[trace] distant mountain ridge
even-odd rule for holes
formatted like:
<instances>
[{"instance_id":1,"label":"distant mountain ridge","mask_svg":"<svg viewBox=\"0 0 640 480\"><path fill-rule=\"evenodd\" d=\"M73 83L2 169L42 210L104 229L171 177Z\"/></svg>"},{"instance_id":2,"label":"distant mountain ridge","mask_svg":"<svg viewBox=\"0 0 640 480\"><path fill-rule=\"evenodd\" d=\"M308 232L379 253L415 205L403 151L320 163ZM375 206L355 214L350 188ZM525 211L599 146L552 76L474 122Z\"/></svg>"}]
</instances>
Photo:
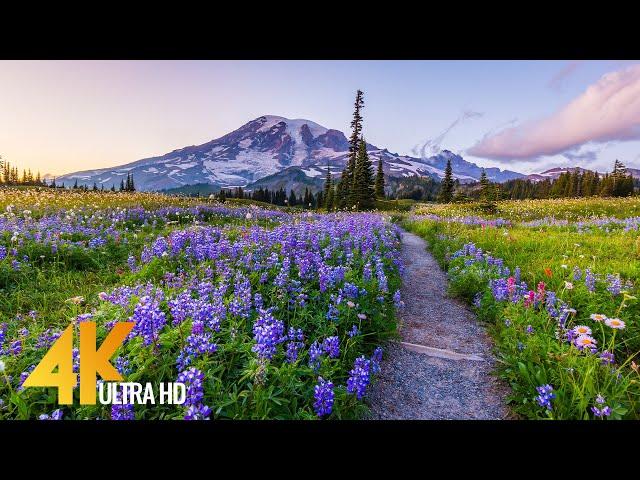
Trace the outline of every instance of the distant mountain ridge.
<instances>
[{"instance_id":1,"label":"distant mountain ridge","mask_svg":"<svg viewBox=\"0 0 640 480\"><path fill-rule=\"evenodd\" d=\"M593 169L587 169L580 167L556 167L544 171L540 173L529 174L524 178L535 181L539 181L547 179L551 180L555 180L563 173L577 171L581 173ZM627 173L631 175L636 179L640 179L640 169L631 168L627 167ZM600 177L605 176L606 171L598 171Z\"/></svg>"},{"instance_id":2,"label":"distant mountain ridge","mask_svg":"<svg viewBox=\"0 0 640 480\"><path fill-rule=\"evenodd\" d=\"M327 128L306 119L292 119L271 115L264 115L223 136L200 145L181 148L160 156L145 158L121 166L76 172L57 177L55 182L91 186L95 183L109 189L114 184L117 189L120 183L129 173L133 174L137 190L160 190L205 183L221 187L248 186L259 185L271 188L276 184L317 186L323 182L329 165L332 175L339 176L348 158L348 140L342 131ZM480 167L447 150L425 159L401 155L368 143L367 149L374 166L381 157L385 174L393 177L426 176L438 179L443 177L447 159L451 160L454 177L463 183L477 181L481 172ZM486 168L490 180L501 182L514 178L523 178L524 174L497 168Z\"/></svg>"}]
</instances>

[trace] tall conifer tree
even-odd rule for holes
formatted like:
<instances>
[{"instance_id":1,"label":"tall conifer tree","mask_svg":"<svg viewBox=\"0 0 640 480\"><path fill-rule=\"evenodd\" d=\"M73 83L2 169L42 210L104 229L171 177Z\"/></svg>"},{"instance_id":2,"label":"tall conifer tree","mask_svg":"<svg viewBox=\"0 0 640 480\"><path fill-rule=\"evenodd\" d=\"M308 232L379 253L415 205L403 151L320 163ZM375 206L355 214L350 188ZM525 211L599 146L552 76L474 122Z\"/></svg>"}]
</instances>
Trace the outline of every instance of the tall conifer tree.
<instances>
[{"instance_id":1,"label":"tall conifer tree","mask_svg":"<svg viewBox=\"0 0 640 480\"><path fill-rule=\"evenodd\" d=\"M382 199L385 197L384 186L385 188L382 157L379 158L375 186L375 193L377 197Z\"/></svg>"},{"instance_id":2,"label":"tall conifer tree","mask_svg":"<svg viewBox=\"0 0 640 480\"><path fill-rule=\"evenodd\" d=\"M333 204L328 202L330 201L333 202L333 195L330 196L330 192L333 192L333 187L330 169L327 163L327 174L324 186L324 191L323 196L325 204L325 208L329 211L333 208Z\"/></svg>"},{"instance_id":3,"label":"tall conifer tree","mask_svg":"<svg viewBox=\"0 0 640 480\"><path fill-rule=\"evenodd\" d=\"M365 210L373 208L375 199L373 172L373 168L366 149L366 143L364 139L361 139L354 177L352 192L353 203L358 210Z\"/></svg>"},{"instance_id":4,"label":"tall conifer tree","mask_svg":"<svg viewBox=\"0 0 640 480\"><path fill-rule=\"evenodd\" d=\"M346 207L350 208L355 204L354 191L353 193L354 178L359 150L363 118L361 114L361 110L364 106L363 91L357 90L353 116L351 123L352 132L349 141L349 153L348 160L340 180L341 185L338 190L338 200L341 208Z\"/></svg>"},{"instance_id":5,"label":"tall conifer tree","mask_svg":"<svg viewBox=\"0 0 640 480\"><path fill-rule=\"evenodd\" d=\"M450 159L447 159L447 162L445 170L445 175L441 183L441 190L439 196L439 203L450 203L453 198L454 188L454 184Z\"/></svg>"}]
</instances>

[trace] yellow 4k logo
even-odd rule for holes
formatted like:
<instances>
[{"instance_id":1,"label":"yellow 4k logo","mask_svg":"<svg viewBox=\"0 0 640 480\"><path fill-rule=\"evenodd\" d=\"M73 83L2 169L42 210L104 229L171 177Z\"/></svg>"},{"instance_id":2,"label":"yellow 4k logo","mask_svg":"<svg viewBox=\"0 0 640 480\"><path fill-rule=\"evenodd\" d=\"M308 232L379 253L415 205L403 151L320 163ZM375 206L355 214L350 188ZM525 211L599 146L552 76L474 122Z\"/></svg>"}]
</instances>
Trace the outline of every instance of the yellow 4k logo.
<instances>
[{"instance_id":1,"label":"yellow 4k logo","mask_svg":"<svg viewBox=\"0 0 640 480\"><path fill-rule=\"evenodd\" d=\"M96 404L96 391L97 373L106 381L121 381L122 377L109 361L134 326L133 322L117 322L100 347L96 351L96 323L88 321L79 324L80 332L80 404ZM23 384L24 387L58 387L58 404L67 405L73 403L73 389L77 382L77 375L73 371L73 325L70 325L53 345ZM57 372L52 371L57 367Z\"/></svg>"}]
</instances>

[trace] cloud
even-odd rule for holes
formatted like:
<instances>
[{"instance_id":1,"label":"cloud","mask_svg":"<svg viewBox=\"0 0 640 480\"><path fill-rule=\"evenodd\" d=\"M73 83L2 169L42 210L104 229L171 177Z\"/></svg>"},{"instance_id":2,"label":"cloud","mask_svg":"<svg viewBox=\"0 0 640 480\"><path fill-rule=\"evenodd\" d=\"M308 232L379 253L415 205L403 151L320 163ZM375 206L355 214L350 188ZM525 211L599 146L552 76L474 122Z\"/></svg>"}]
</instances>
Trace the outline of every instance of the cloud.
<instances>
[{"instance_id":1,"label":"cloud","mask_svg":"<svg viewBox=\"0 0 640 480\"><path fill-rule=\"evenodd\" d=\"M597 161L600 154L610 146L613 142L606 142L606 143L595 146L587 144L577 148L563 152L562 155L573 162L580 162L584 168L588 163L589 165Z\"/></svg>"},{"instance_id":2,"label":"cloud","mask_svg":"<svg viewBox=\"0 0 640 480\"><path fill-rule=\"evenodd\" d=\"M548 84L548 87L556 91L561 91L563 88L565 80L572 75L581 64L581 61L572 61L568 63L559 71L552 77Z\"/></svg>"},{"instance_id":3,"label":"cloud","mask_svg":"<svg viewBox=\"0 0 640 480\"><path fill-rule=\"evenodd\" d=\"M563 153L563 156L572 161L591 162L597 160L597 156L600 150L590 150L583 152L576 152L568 151Z\"/></svg>"},{"instance_id":4,"label":"cloud","mask_svg":"<svg viewBox=\"0 0 640 480\"><path fill-rule=\"evenodd\" d=\"M469 110L465 110L442 132L437 136L413 147L412 152L414 155L419 156L424 159L437 154L440 153L442 143L445 138L455 127L469 119L479 118L485 115L481 112L477 112Z\"/></svg>"},{"instance_id":5,"label":"cloud","mask_svg":"<svg viewBox=\"0 0 640 480\"><path fill-rule=\"evenodd\" d=\"M502 161L514 160L533 161L542 156L561 154L575 149L589 142L596 144L612 141L627 141L640 139L640 63L622 70L605 74L599 81L588 87L586 91L554 114L546 118L528 122L487 135L466 152L470 155Z\"/></svg>"}]
</instances>

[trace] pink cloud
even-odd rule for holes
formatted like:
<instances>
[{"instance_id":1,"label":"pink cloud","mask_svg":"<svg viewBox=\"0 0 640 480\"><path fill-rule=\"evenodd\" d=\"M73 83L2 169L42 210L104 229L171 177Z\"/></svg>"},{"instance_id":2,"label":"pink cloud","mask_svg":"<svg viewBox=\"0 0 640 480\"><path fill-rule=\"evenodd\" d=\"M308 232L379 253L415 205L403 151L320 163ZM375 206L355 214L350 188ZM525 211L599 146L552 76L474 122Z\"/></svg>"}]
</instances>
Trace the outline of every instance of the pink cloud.
<instances>
[{"instance_id":1,"label":"pink cloud","mask_svg":"<svg viewBox=\"0 0 640 480\"><path fill-rule=\"evenodd\" d=\"M470 155L498 160L533 160L541 156L558 154L578 147L588 142L599 143L610 141L624 141L640 139L640 65L634 65L625 69L606 74L596 83L588 87L585 92L551 116L539 120L527 122L486 136L466 152Z\"/></svg>"},{"instance_id":2,"label":"pink cloud","mask_svg":"<svg viewBox=\"0 0 640 480\"><path fill-rule=\"evenodd\" d=\"M571 61L564 66L559 72L557 72L549 82L548 86L554 90L561 90L563 86L565 80L572 75L580 65L581 65L582 61Z\"/></svg>"}]
</instances>

